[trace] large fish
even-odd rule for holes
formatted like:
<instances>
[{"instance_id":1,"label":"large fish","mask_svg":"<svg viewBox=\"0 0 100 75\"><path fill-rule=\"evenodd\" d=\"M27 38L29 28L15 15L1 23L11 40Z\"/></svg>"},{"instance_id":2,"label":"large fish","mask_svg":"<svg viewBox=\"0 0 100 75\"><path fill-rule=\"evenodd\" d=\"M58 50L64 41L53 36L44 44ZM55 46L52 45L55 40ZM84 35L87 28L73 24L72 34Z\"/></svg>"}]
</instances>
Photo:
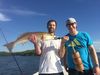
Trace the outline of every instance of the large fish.
<instances>
[{"instance_id":1,"label":"large fish","mask_svg":"<svg viewBox=\"0 0 100 75\"><path fill-rule=\"evenodd\" d=\"M35 34L37 36L37 40L40 41L43 35L45 36L45 40L54 39L54 36L46 32L28 32L23 34L14 41L11 42L4 45L5 46L7 47L9 51L13 51L12 50L16 44L21 44L26 42L29 41L29 37L33 34Z\"/></svg>"}]
</instances>

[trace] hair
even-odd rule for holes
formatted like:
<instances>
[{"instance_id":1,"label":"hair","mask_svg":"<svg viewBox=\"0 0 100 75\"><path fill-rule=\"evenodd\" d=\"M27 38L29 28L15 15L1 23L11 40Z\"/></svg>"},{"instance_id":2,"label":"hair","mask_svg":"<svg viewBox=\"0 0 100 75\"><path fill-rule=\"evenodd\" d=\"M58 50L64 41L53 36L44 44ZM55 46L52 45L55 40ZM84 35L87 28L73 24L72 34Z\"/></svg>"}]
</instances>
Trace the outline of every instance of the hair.
<instances>
[{"instance_id":1,"label":"hair","mask_svg":"<svg viewBox=\"0 0 100 75\"><path fill-rule=\"evenodd\" d=\"M47 22L47 29L50 23L51 22L55 22L57 28L57 24L56 20L52 20L54 19L50 20Z\"/></svg>"}]
</instances>

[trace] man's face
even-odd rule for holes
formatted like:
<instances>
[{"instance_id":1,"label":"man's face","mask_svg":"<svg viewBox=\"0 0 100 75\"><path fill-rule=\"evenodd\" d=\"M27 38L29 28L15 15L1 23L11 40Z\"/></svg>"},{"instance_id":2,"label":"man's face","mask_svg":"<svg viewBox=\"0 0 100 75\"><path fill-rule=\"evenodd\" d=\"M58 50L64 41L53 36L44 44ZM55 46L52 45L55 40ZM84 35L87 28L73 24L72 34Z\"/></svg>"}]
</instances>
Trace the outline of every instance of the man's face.
<instances>
[{"instance_id":1,"label":"man's face","mask_svg":"<svg viewBox=\"0 0 100 75\"><path fill-rule=\"evenodd\" d=\"M56 23L54 22L50 22L48 28L49 33L54 33L56 29Z\"/></svg>"},{"instance_id":2,"label":"man's face","mask_svg":"<svg viewBox=\"0 0 100 75\"><path fill-rule=\"evenodd\" d=\"M77 28L77 27L76 23L70 23L72 24L68 24L66 25L69 31L70 32L74 32Z\"/></svg>"}]
</instances>

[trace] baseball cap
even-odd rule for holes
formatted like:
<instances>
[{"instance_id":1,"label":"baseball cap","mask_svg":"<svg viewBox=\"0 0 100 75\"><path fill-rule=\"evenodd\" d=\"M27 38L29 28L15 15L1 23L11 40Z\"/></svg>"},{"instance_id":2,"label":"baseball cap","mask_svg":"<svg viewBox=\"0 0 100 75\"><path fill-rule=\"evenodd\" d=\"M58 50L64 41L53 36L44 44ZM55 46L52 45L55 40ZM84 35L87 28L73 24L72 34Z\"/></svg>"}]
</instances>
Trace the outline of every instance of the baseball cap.
<instances>
[{"instance_id":1,"label":"baseball cap","mask_svg":"<svg viewBox=\"0 0 100 75\"><path fill-rule=\"evenodd\" d=\"M75 18L68 18L68 21L67 19L66 24L76 23L76 22Z\"/></svg>"}]
</instances>

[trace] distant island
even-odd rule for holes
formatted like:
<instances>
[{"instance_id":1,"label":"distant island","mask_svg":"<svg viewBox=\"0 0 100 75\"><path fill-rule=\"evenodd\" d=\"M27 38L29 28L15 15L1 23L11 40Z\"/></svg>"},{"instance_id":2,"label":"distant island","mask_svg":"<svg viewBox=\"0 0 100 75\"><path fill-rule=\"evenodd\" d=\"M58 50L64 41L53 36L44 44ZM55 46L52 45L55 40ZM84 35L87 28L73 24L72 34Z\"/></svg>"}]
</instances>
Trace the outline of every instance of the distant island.
<instances>
[{"instance_id":1,"label":"distant island","mask_svg":"<svg viewBox=\"0 0 100 75\"><path fill-rule=\"evenodd\" d=\"M18 56L16 55L21 56L36 56L34 48L33 50L28 50L20 52L12 52L12 54ZM11 53L9 52L0 52L0 56L11 56ZM97 52L97 54L99 57L100 59L100 52Z\"/></svg>"},{"instance_id":2,"label":"distant island","mask_svg":"<svg viewBox=\"0 0 100 75\"><path fill-rule=\"evenodd\" d=\"M13 55L17 55L24 56L30 56L35 55L35 54L34 50L25 50L27 51L17 52L12 52ZM0 52L0 56L10 56L12 54L9 52Z\"/></svg>"}]
</instances>

